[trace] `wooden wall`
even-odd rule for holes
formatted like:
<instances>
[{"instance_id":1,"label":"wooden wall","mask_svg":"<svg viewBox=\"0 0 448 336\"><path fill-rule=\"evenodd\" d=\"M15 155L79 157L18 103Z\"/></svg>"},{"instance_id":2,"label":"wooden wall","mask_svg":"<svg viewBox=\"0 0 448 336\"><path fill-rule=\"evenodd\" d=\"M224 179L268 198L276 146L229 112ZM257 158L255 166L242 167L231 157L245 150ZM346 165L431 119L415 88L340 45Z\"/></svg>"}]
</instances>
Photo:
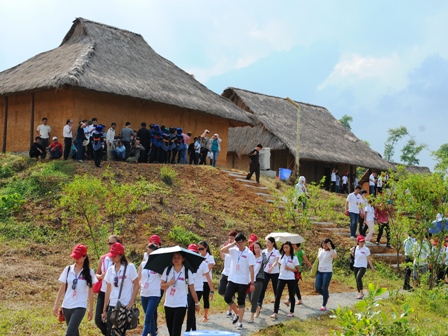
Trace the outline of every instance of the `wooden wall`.
<instances>
[{"instance_id":1,"label":"wooden wall","mask_svg":"<svg viewBox=\"0 0 448 336\"><path fill-rule=\"evenodd\" d=\"M72 88L59 90L50 90L34 93L34 136L38 135L36 129L43 117L48 117L48 123L52 128L52 136L56 135L63 143L62 131L67 119L72 119L74 123L74 133L80 120L96 117L99 122L109 127L111 122L117 122L117 134L124 127L126 122L131 122L133 130L138 130L142 121L146 122L148 128L150 123L155 123L169 127L181 127L185 133L192 132L194 137L202 134L205 129L210 130L210 136L217 132L222 139L221 152L218 158L218 165L225 167L228 142L228 130L229 124L228 120L198 111L194 111L174 106L152 102L140 99ZM31 93L9 96L6 151L28 151L30 143ZM4 98L1 96L0 145L0 149L3 143Z\"/></svg>"}]
</instances>

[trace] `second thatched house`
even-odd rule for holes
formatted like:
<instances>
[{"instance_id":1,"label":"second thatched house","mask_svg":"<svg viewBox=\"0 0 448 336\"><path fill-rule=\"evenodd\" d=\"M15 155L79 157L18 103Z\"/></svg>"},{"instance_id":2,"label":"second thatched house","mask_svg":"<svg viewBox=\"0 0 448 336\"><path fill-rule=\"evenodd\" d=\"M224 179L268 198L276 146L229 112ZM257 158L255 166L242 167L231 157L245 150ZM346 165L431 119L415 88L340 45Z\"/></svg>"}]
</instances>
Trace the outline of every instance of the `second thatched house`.
<instances>
[{"instance_id":1,"label":"second thatched house","mask_svg":"<svg viewBox=\"0 0 448 336\"><path fill-rule=\"evenodd\" d=\"M384 170L393 167L389 163L340 123L328 110L323 107L297 102L293 103L300 105L300 115L299 142L297 135L298 111L297 107L286 99L235 88L227 88L222 95L232 101L239 107L253 115L255 120L255 127L237 127L229 129L229 144L227 160L227 165L234 168L247 169L249 160L246 154L255 147L256 143L260 143L265 147L270 148L270 169L278 172L279 168L292 168L298 152L300 160L300 174L306 176L308 181L318 181L324 176L330 177L331 170L336 167L340 173L349 172L353 177L357 166Z\"/></svg>"},{"instance_id":2,"label":"second thatched house","mask_svg":"<svg viewBox=\"0 0 448 336\"><path fill-rule=\"evenodd\" d=\"M53 129L52 135L62 138L62 130L68 118L73 119L75 127L80 120L96 117L99 122L108 126L112 122L116 122L118 133L128 120L134 129L139 129L141 121L169 126L180 127L198 136L206 129L219 134L223 140L222 152L227 153L227 133L230 126L251 125L250 117L227 99L211 91L173 63L159 55L147 44L141 35L125 30L80 18L75 21L58 48L39 54L16 66L0 73L0 101L4 108L0 109L0 148L4 151L23 151L28 149L36 134L36 128L44 117L48 117L48 123ZM225 155L220 155L218 164L225 165Z\"/></svg>"}]
</instances>

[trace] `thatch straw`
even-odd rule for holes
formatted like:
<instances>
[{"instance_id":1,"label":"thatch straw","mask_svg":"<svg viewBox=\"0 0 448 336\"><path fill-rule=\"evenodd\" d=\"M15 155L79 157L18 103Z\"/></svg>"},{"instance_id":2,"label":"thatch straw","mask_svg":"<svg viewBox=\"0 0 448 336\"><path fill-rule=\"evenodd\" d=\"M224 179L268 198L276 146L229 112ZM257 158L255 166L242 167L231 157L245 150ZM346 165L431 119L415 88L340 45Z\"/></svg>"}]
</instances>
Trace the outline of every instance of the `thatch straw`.
<instances>
[{"instance_id":1,"label":"thatch straw","mask_svg":"<svg viewBox=\"0 0 448 336\"><path fill-rule=\"evenodd\" d=\"M301 106L300 131L300 159L332 163L348 164L358 166L380 169L389 169L391 165L333 117L331 113L323 107L297 102ZM265 146L269 146L273 150L288 148L295 157L297 146L296 142L297 108L285 99L235 88L228 88L223 92L223 96L229 98L239 106L243 107L254 115L260 125L254 129L247 127L240 127L229 130L229 152L234 152L239 155L248 153L257 143L261 143Z\"/></svg>"},{"instance_id":2,"label":"thatch straw","mask_svg":"<svg viewBox=\"0 0 448 336\"><path fill-rule=\"evenodd\" d=\"M251 124L251 118L227 99L216 94L194 79L194 77L159 55L147 44L141 35L78 17L58 48L37 55L19 65L0 73L0 95L9 95L20 92L71 87L77 87L102 92L134 97L203 112L245 124Z\"/></svg>"}]
</instances>

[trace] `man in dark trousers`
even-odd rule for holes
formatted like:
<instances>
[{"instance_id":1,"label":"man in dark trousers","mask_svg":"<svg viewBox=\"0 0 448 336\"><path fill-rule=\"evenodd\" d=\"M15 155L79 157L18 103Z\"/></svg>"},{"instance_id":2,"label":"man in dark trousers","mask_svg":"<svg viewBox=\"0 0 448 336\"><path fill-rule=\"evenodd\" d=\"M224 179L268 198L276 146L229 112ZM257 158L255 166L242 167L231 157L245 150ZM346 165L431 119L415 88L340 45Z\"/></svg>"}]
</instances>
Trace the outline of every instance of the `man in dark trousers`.
<instances>
[{"instance_id":1,"label":"man in dark trousers","mask_svg":"<svg viewBox=\"0 0 448 336\"><path fill-rule=\"evenodd\" d=\"M149 151L150 145L150 132L146 127L146 122L142 122L141 124L141 128L137 131L137 136L140 140L140 144L146 149L142 151L141 150L138 162L146 163L148 161L148 157L147 155Z\"/></svg>"},{"instance_id":2,"label":"man in dark trousers","mask_svg":"<svg viewBox=\"0 0 448 336\"><path fill-rule=\"evenodd\" d=\"M37 158L37 159L41 158L42 155L45 150L43 146L41 144L41 139L38 135L35 139L35 141L31 146L29 152L29 156L32 158Z\"/></svg>"},{"instance_id":3,"label":"man in dark trousers","mask_svg":"<svg viewBox=\"0 0 448 336\"><path fill-rule=\"evenodd\" d=\"M251 160L250 165L250 171L248 175L246 176L246 180L250 180L253 174L255 173L257 183L260 183L259 178L260 180L260 172L259 155L259 151L264 147L260 144L256 144L258 145L248 154Z\"/></svg>"}]
</instances>

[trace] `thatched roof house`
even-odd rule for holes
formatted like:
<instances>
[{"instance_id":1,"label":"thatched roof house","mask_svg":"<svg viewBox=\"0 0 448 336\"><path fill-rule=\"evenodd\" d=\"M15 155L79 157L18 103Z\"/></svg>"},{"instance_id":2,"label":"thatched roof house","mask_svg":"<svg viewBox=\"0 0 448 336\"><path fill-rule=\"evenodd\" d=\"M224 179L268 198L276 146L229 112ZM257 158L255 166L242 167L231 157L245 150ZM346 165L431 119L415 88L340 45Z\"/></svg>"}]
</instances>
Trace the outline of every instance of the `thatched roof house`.
<instances>
[{"instance_id":1,"label":"thatched roof house","mask_svg":"<svg viewBox=\"0 0 448 336\"><path fill-rule=\"evenodd\" d=\"M16 66L0 73L0 95L5 102L5 115L8 119L6 145L8 150L16 150L28 148L29 138L19 144L11 142L11 137L14 132L16 119L22 126L29 123L30 118L35 123L40 123L41 117L48 117L50 126L60 135L66 119L71 117L76 122L84 118L97 117L101 123L108 124L112 121L116 121L119 129L127 121L131 121L135 129L143 121L182 127L198 134L207 128L214 133L218 133L226 140L227 128L231 126L252 124L250 117L225 98L211 91L173 63L159 55L147 44L141 35L125 30L81 18L77 18L59 46L55 49L39 54ZM31 134L37 125L32 125ZM6 129L4 122L1 128ZM34 115L30 116L30 109Z\"/></svg>"},{"instance_id":2,"label":"thatched roof house","mask_svg":"<svg viewBox=\"0 0 448 336\"><path fill-rule=\"evenodd\" d=\"M392 166L345 127L324 107L299 102L295 102L300 106L300 148L299 153L301 169L301 174L306 174L309 181L318 180L329 173L333 167L338 168L340 173L353 169L358 166L380 169L387 169ZM255 117L255 127L236 127L229 130L229 151L228 165L237 162L239 157L247 153L259 142L271 149L271 169L286 168L292 165L297 152L297 108L286 99L235 88L228 88L221 94Z\"/></svg>"}]
</instances>

